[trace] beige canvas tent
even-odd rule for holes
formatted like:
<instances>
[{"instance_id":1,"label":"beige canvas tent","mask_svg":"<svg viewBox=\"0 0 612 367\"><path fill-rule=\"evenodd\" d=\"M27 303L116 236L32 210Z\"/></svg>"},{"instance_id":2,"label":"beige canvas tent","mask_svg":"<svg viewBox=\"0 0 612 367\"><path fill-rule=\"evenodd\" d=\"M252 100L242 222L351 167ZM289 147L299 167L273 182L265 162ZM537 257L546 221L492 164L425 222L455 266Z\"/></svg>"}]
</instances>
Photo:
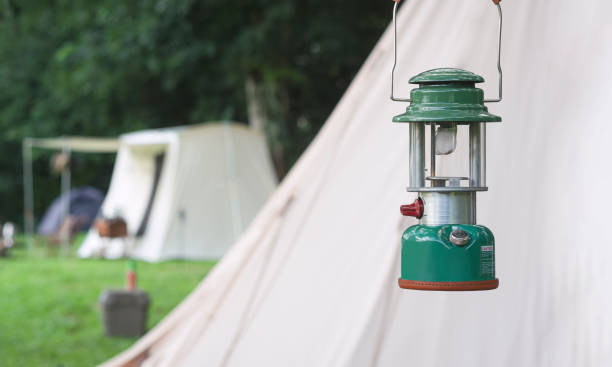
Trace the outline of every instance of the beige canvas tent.
<instances>
[{"instance_id":1,"label":"beige canvas tent","mask_svg":"<svg viewBox=\"0 0 612 367\"><path fill-rule=\"evenodd\" d=\"M105 366L139 365L148 366L612 366L612 297L608 291L612 276L609 228L609 186L612 176L607 158L612 127L609 109L612 55L612 3L606 2L504 0L505 18L503 61L505 76L504 102L489 107L505 119L488 130L488 193L479 194L478 219L496 233L499 290L485 292L439 293L400 290L397 286L400 232L411 222L400 217L398 207L414 198L404 191L408 181L408 128L389 121L406 106L389 101L389 74L392 62L392 34L387 32L373 51L323 129L240 240L193 293L152 331ZM496 93L495 49L497 17L491 2L483 0L439 1L414 0L404 4L399 16L399 41L398 94L407 95L409 88L405 81L418 72L438 66L462 67L484 75L487 96Z\"/></svg>"},{"instance_id":2,"label":"beige canvas tent","mask_svg":"<svg viewBox=\"0 0 612 367\"><path fill-rule=\"evenodd\" d=\"M109 258L116 258L126 255L151 262L172 259L219 259L248 225L276 187L276 179L264 136L243 124L224 122L220 123L209 123L162 129L145 130L121 135L118 153L109 190L101 209L101 214L107 217L120 216L126 220L129 235L128 240L101 238L95 228L91 229L79 250L79 256L86 257L102 255Z\"/></svg>"}]
</instances>

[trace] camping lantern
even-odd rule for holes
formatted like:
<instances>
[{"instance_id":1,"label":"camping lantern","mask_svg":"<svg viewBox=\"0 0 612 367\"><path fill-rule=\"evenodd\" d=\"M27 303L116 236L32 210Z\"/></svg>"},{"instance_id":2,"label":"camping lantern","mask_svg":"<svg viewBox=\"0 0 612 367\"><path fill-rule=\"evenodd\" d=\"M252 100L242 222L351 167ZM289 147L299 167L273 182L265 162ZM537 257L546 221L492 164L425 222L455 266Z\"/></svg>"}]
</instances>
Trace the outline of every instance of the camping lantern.
<instances>
[{"instance_id":1,"label":"camping lantern","mask_svg":"<svg viewBox=\"0 0 612 367\"><path fill-rule=\"evenodd\" d=\"M461 69L445 68L426 71L410 79L410 84L418 84L417 88L411 90L410 99L395 98L393 94L393 73L395 69L395 61L392 69L391 100L410 103L405 112L393 118L393 122L408 123L410 139L410 174L408 191L419 193L413 204L401 206L401 215L419 218L419 224L409 227L403 234L401 242L401 276L398 282L400 287L408 289L458 291L496 289L499 283L495 276L495 249L494 236L490 230L476 222L476 192L486 191L486 123L501 122L501 117L489 113L484 103L502 101L502 75L500 63L502 16L499 0L493 0L499 14L498 64L499 78L499 98L485 101L483 90L474 86L485 81L481 76ZM460 139L468 140L469 152L469 176L440 175L436 170L436 160L454 153ZM396 0L393 13L393 24L395 33L394 52L397 47L396 36L396 13L398 4ZM426 151L429 155L429 169L426 175ZM429 149L426 149L426 127L429 135ZM457 133L459 129L470 130L463 135Z\"/></svg>"}]
</instances>

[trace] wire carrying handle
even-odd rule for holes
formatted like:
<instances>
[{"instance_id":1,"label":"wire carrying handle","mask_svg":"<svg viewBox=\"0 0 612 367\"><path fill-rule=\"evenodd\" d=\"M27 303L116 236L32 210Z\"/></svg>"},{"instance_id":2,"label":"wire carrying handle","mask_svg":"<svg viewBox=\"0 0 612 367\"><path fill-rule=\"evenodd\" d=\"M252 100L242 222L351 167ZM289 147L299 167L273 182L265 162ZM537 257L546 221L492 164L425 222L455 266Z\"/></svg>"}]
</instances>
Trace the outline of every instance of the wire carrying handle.
<instances>
[{"instance_id":1,"label":"wire carrying handle","mask_svg":"<svg viewBox=\"0 0 612 367\"><path fill-rule=\"evenodd\" d=\"M503 76L501 64L501 53L502 31L503 20L502 11L500 3L501 0L491 0L497 8L499 17L499 24L498 49L497 58L498 80L499 87L498 92L498 98L494 99L484 99L484 103L491 102L500 102L502 99L502 88ZM393 45L394 55L393 67L391 73L391 100L402 102L412 102L411 98L402 98L394 96L394 74L397 62L397 28L396 15L400 0L393 0L395 4L393 8L393 23L394 41Z\"/></svg>"}]
</instances>

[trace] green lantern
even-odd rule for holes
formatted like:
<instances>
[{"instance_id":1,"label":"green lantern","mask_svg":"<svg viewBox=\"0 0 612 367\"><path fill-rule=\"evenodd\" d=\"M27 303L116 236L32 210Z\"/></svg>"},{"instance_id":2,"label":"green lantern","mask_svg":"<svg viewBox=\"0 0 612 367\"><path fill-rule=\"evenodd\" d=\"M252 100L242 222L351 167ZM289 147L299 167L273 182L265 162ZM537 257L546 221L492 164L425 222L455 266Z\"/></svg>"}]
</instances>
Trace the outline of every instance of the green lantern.
<instances>
[{"instance_id":1,"label":"green lantern","mask_svg":"<svg viewBox=\"0 0 612 367\"><path fill-rule=\"evenodd\" d=\"M411 102L405 113L395 116L393 122L410 124L410 184L407 191L419 193L413 204L401 206L401 214L418 218L420 223L406 229L401 240L401 275L398 281L400 287L408 289L458 291L496 289L499 283L495 275L495 239L490 230L476 222L476 192L486 191L486 123L501 122L501 117L489 113L484 103L501 101L501 69L498 57L499 83L499 98L485 101L483 90L475 86L485 81L481 76L461 69L443 68L426 71L410 79L410 83L419 85L411 93L411 99L402 99L393 97L393 82L391 98L395 101ZM454 153L457 145L458 129L469 129L469 175L463 176L437 175L436 170L436 160ZM429 134L429 169L426 175L426 128ZM501 8L498 1L493 0L499 11L500 20L499 27L501 48ZM396 1L393 16L395 28Z\"/></svg>"}]
</instances>

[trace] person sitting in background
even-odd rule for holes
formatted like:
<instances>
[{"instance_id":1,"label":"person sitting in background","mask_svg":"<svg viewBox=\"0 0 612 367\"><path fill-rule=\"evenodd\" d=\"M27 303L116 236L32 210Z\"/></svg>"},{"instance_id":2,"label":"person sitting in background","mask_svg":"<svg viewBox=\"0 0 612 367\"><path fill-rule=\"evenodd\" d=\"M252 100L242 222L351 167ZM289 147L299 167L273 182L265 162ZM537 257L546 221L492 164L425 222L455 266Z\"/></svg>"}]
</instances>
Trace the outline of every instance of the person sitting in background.
<instances>
[{"instance_id":1,"label":"person sitting in background","mask_svg":"<svg viewBox=\"0 0 612 367\"><path fill-rule=\"evenodd\" d=\"M0 241L0 257L6 257L8 254L8 249L14 245L14 236L15 228L14 224L10 222L6 222L2 227L2 237Z\"/></svg>"}]
</instances>

